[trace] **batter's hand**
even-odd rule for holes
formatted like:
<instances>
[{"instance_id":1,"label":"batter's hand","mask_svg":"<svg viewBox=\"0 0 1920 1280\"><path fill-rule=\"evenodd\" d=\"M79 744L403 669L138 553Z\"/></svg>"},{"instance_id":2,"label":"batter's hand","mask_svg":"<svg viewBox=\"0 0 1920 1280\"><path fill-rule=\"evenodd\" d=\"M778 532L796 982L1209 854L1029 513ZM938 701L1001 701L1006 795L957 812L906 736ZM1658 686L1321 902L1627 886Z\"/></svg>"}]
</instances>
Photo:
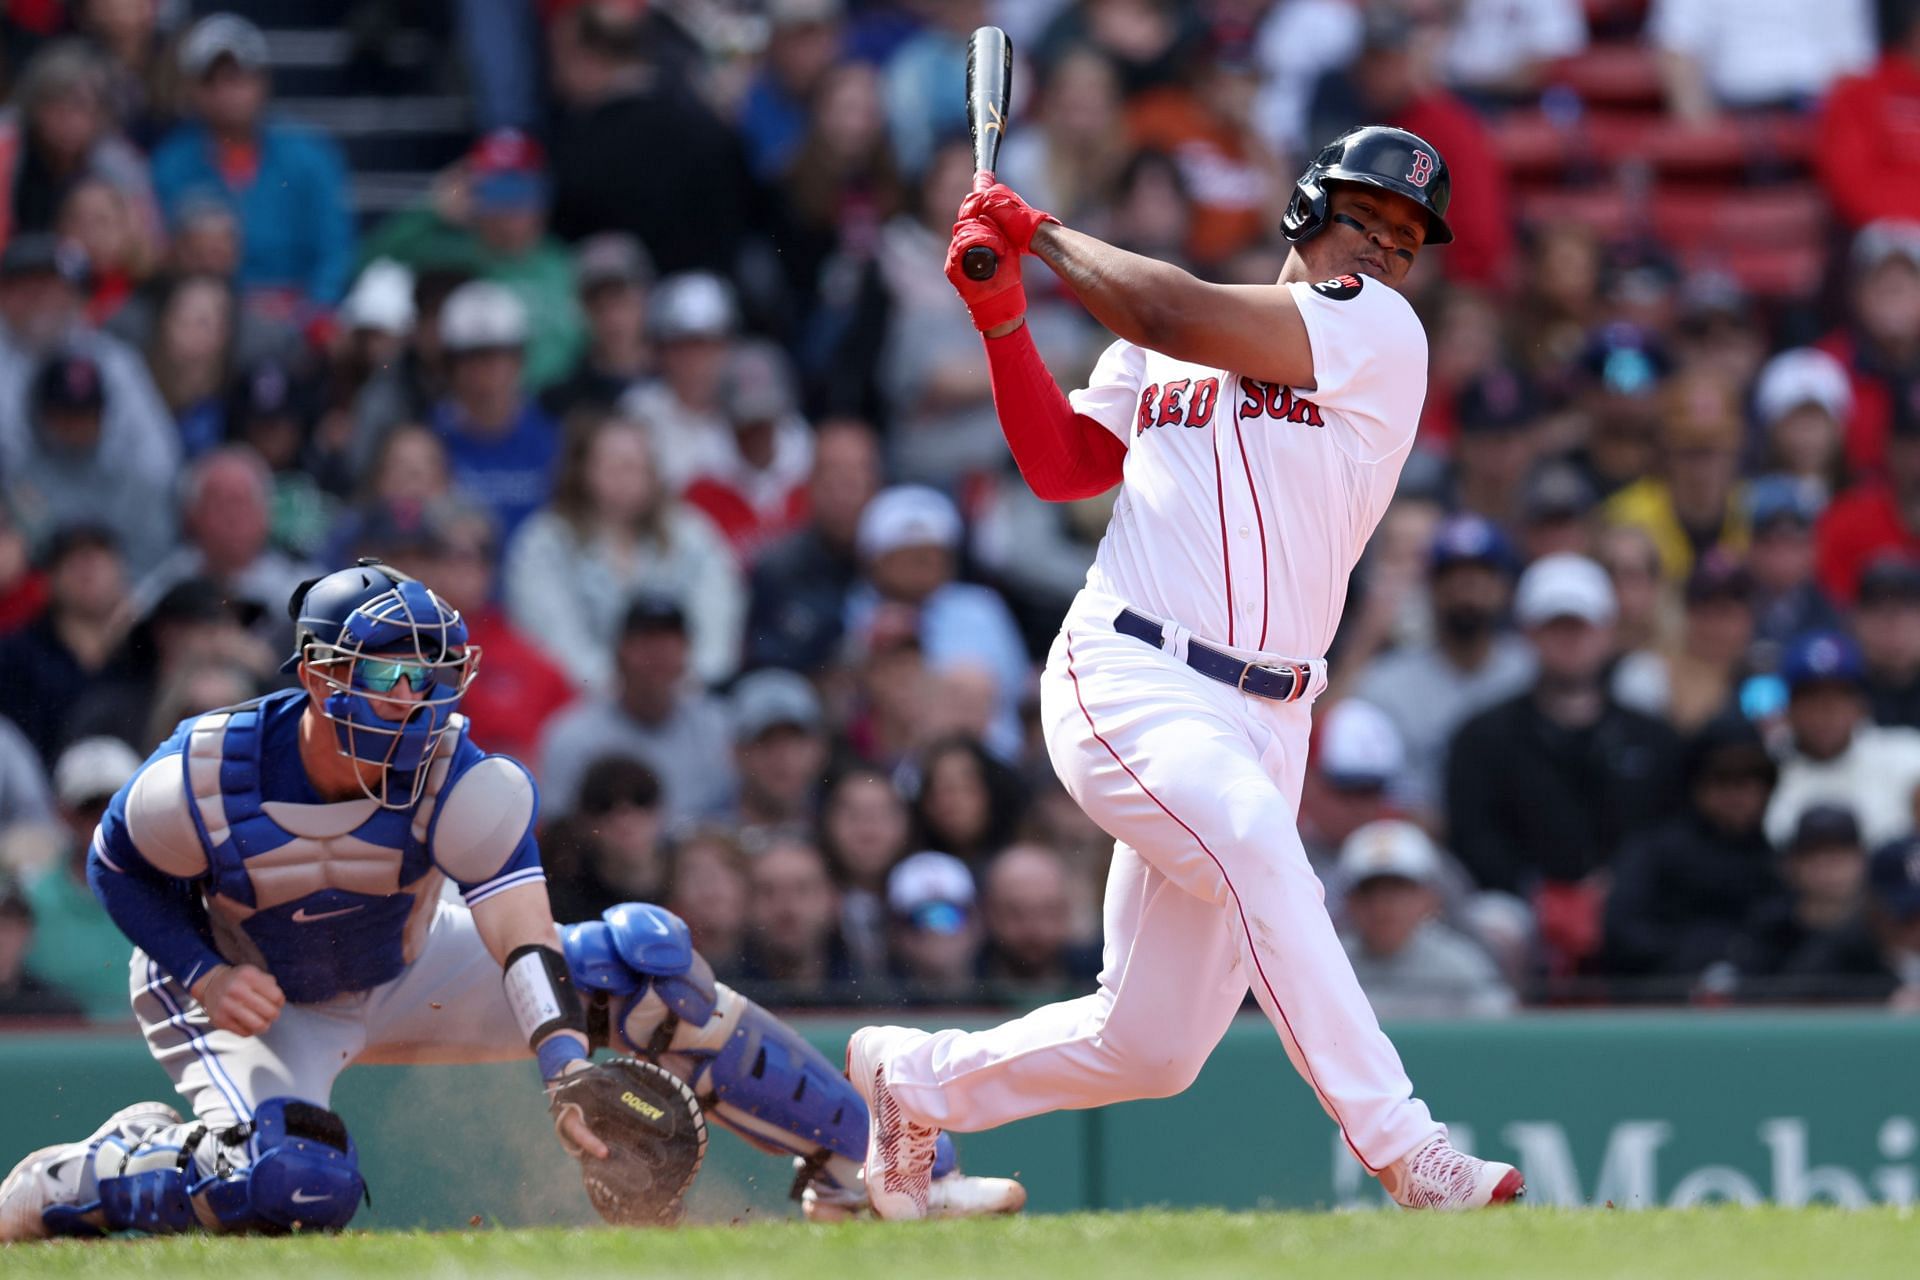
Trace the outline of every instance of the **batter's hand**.
<instances>
[{"instance_id":1,"label":"batter's hand","mask_svg":"<svg viewBox=\"0 0 1920 1280\"><path fill-rule=\"evenodd\" d=\"M1030 253L1032 237L1041 224L1061 221L1055 216L1030 206L1010 187L994 181L990 173L976 173L973 191L961 202L958 215L961 220L983 216L995 224L1019 253Z\"/></svg>"},{"instance_id":2,"label":"batter's hand","mask_svg":"<svg viewBox=\"0 0 1920 1280\"><path fill-rule=\"evenodd\" d=\"M219 965L195 983L190 992L206 1011L210 1022L215 1028L243 1036L257 1036L273 1025L285 1002L283 992L272 975L254 965Z\"/></svg>"},{"instance_id":3,"label":"batter's hand","mask_svg":"<svg viewBox=\"0 0 1920 1280\"><path fill-rule=\"evenodd\" d=\"M961 220L954 225L944 272L967 305L975 327L984 332L1009 323L1024 315L1026 304L1019 258L1006 238L991 221L981 218ZM984 246L994 251L1000 261L995 274L986 281L975 281L963 271L963 259L968 250L976 246Z\"/></svg>"}]
</instances>

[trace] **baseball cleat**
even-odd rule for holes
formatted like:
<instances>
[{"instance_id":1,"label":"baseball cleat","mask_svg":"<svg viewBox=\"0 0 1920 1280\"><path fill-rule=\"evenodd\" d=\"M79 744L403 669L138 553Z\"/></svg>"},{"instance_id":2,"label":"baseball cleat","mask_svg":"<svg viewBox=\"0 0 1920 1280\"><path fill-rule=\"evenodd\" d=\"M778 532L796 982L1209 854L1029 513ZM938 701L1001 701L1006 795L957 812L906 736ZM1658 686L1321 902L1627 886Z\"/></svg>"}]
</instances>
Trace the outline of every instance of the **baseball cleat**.
<instances>
[{"instance_id":1,"label":"baseball cleat","mask_svg":"<svg viewBox=\"0 0 1920 1280\"><path fill-rule=\"evenodd\" d=\"M917 1033L898 1027L867 1027L855 1032L848 1042L846 1076L867 1103L869 1112L869 1141L864 1175L873 1212L882 1219L918 1219L928 1217L938 1129L905 1118L885 1078L885 1061L900 1037Z\"/></svg>"},{"instance_id":2,"label":"baseball cleat","mask_svg":"<svg viewBox=\"0 0 1920 1280\"><path fill-rule=\"evenodd\" d=\"M62 1206L79 1206L87 1193L85 1176L100 1145L108 1137L123 1133L141 1136L153 1129L181 1123L181 1117L175 1109L163 1103L148 1102L131 1105L114 1114L84 1141L51 1145L35 1151L19 1162L0 1185L0 1243L12 1243L49 1238L53 1233L43 1218L47 1209Z\"/></svg>"},{"instance_id":3,"label":"baseball cleat","mask_svg":"<svg viewBox=\"0 0 1920 1280\"><path fill-rule=\"evenodd\" d=\"M1379 1173L1379 1179L1394 1201L1405 1208L1441 1211L1456 1211L1514 1202L1524 1196L1524 1178L1520 1170L1509 1164L1483 1160L1455 1149L1444 1136L1437 1137Z\"/></svg>"},{"instance_id":4,"label":"baseball cleat","mask_svg":"<svg viewBox=\"0 0 1920 1280\"><path fill-rule=\"evenodd\" d=\"M967 1218L1008 1215L1020 1212L1026 1203L1026 1189L1016 1179L975 1177L958 1172L931 1181L929 1186L927 1218ZM804 1218L815 1224L829 1224L853 1220L868 1215L872 1211L863 1187L857 1190L816 1183L805 1188L800 1199Z\"/></svg>"}]
</instances>

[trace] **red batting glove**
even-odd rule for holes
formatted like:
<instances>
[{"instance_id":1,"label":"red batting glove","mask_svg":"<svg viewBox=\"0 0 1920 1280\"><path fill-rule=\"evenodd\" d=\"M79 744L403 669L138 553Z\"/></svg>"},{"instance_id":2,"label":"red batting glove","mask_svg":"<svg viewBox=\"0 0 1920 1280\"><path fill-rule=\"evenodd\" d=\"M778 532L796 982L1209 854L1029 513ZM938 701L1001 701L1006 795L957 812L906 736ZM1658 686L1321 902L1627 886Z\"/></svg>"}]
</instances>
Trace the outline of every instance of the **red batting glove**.
<instances>
[{"instance_id":1,"label":"red batting glove","mask_svg":"<svg viewBox=\"0 0 1920 1280\"><path fill-rule=\"evenodd\" d=\"M973 191L962 201L958 215L960 219L983 217L990 219L1022 255L1031 252L1031 240L1039 226L1047 222L1059 223L1059 218L1029 205L1009 187L993 180L993 174L983 171L976 174Z\"/></svg>"},{"instance_id":2,"label":"red batting glove","mask_svg":"<svg viewBox=\"0 0 1920 1280\"><path fill-rule=\"evenodd\" d=\"M954 225L944 272L967 305L975 327L984 332L1019 318L1027 308L1019 256L994 223L983 218L962 220ZM1000 260L995 274L987 281L974 281L963 272L962 261L967 249L982 245L992 249Z\"/></svg>"}]
</instances>

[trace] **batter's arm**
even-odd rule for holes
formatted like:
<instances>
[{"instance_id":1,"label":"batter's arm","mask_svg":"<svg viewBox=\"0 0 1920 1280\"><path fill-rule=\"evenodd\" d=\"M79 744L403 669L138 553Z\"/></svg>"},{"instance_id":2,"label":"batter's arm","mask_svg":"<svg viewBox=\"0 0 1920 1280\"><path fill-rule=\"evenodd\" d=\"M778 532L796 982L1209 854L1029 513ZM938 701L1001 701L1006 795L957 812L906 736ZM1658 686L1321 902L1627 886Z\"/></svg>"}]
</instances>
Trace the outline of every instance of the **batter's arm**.
<instances>
[{"instance_id":1,"label":"batter's arm","mask_svg":"<svg viewBox=\"0 0 1920 1280\"><path fill-rule=\"evenodd\" d=\"M1076 413L1046 366L1023 322L1016 321L1011 332L985 339L994 400L1002 430L1021 475L1036 496L1048 502L1068 502L1095 496L1121 482L1127 445L1094 419Z\"/></svg>"},{"instance_id":2,"label":"batter's arm","mask_svg":"<svg viewBox=\"0 0 1920 1280\"><path fill-rule=\"evenodd\" d=\"M1203 281L1181 268L1120 249L1057 223L1045 223L1034 232L1030 249L1048 264L1096 319L1120 338L1175 359L1231 370L1277 385L1313 387L1313 355L1306 325L1291 290L1283 285L1218 285Z\"/></svg>"}]
</instances>

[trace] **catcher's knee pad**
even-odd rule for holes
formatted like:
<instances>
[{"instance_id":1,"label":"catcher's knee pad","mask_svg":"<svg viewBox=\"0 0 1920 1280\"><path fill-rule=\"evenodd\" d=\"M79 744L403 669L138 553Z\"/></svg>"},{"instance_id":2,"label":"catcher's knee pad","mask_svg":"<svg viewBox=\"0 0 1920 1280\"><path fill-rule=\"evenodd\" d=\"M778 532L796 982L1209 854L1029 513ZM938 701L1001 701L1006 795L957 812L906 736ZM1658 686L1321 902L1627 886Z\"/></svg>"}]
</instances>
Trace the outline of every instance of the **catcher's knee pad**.
<instances>
[{"instance_id":1,"label":"catcher's knee pad","mask_svg":"<svg viewBox=\"0 0 1920 1280\"><path fill-rule=\"evenodd\" d=\"M346 1226L366 1194L366 1185L357 1165L357 1150L340 1117L326 1108L291 1098L270 1098L257 1105L252 1122L221 1136L227 1143L245 1142L247 1165L224 1178L212 1178L191 1189L224 1230L276 1233L293 1229L337 1229Z\"/></svg>"}]
</instances>

